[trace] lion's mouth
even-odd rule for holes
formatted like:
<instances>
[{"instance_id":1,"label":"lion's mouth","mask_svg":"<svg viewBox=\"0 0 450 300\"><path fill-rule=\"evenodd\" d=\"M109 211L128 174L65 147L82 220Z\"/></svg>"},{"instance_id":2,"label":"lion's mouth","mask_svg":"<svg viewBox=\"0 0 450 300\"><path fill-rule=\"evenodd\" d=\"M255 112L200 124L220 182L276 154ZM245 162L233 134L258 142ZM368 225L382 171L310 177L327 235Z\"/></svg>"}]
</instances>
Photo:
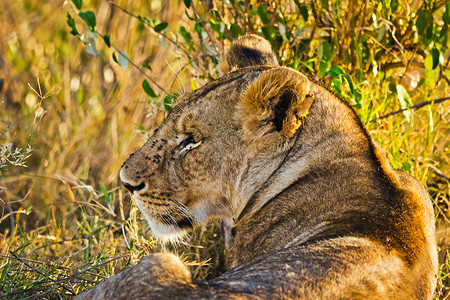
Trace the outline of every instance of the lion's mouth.
<instances>
[{"instance_id":1,"label":"lion's mouth","mask_svg":"<svg viewBox=\"0 0 450 300\"><path fill-rule=\"evenodd\" d=\"M180 228L192 228L193 226L193 219L188 217L182 219L178 221L173 218L173 216L169 215L163 215L161 218L161 222L166 223L164 224L176 226Z\"/></svg>"},{"instance_id":2,"label":"lion's mouth","mask_svg":"<svg viewBox=\"0 0 450 300\"><path fill-rule=\"evenodd\" d=\"M194 218L186 207L183 204L183 207L176 205L172 203L163 202L159 202L160 199L148 198L141 195L135 195L135 201L140 210L142 211L149 221L151 223L156 222L162 225L170 226L175 228L182 229L188 229L194 227Z\"/></svg>"}]
</instances>

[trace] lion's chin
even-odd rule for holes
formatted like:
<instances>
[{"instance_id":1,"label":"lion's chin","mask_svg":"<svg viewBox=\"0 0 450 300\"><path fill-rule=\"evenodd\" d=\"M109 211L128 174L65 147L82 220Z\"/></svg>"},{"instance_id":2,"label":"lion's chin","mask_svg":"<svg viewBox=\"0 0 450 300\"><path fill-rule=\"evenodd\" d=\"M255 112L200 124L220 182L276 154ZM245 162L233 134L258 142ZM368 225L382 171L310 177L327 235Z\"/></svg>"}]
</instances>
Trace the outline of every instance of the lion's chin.
<instances>
[{"instance_id":1,"label":"lion's chin","mask_svg":"<svg viewBox=\"0 0 450 300\"><path fill-rule=\"evenodd\" d=\"M160 221L152 217L146 216L147 221L150 227L153 237L159 240L164 243L178 243L183 241L187 234L187 228L180 228L179 226L175 225L161 223Z\"/></svg>"},{"instance_id":2,"label":"lion's chin","mask_svg":"<svg viewBox=\"0 0 450 300\"><path fill-rule=\"evenodd\" d=\"M178 243L182 242L187 235L187 227L179 226L178 224L164 223L156 218L147 214L145 210L143 209L141 200L137 197L135 197L135 202L142 213L145 217L150 227L153 238L157 239L163 243Z\"/></svg>"}]
</instances>

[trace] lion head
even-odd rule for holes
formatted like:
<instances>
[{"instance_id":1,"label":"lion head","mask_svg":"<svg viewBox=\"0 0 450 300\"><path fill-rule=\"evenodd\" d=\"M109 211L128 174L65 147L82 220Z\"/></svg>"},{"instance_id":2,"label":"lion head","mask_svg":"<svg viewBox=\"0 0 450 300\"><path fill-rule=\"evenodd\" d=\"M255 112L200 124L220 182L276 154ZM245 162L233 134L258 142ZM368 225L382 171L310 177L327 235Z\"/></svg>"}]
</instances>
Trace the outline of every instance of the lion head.
<instances>
[{"instance_id":1,"label":"lion head","mask_svg":"<svg viewBox=\"0 0 450 300\"><path fill-rule=\"evenodd\" d=\"M172 240L182 237L186 230L194 225L203 223L210 217L218 217L231 222L240 214L249 199L264 183L280 164L292 144L313 100L309 92L309 82L304 75L291 69L279 67L267 41L255 36L248 36L235 43L224 60L222 70L227 73L222 77L179 99L163 123L143 147L131 155L122 166L120 177L126 188L133 193L136 203L147 219L155 237Z\"/></svg>"}]
</instances>

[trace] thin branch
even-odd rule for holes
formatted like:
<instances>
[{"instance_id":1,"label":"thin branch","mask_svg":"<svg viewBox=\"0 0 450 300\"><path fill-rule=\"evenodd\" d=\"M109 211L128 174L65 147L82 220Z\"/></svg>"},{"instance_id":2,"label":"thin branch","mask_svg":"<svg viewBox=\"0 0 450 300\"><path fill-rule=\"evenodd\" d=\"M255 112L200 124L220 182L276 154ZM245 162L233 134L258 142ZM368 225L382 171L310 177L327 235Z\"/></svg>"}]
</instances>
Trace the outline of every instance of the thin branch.
<instances>
[{"instance_id":1,"label":"thin branch","mask_svg":"<svg viewBox=\"0 0 450 300\"><path fill-rule=\"evenodd\" d=\"M126 61L132 65L149 80L159 89L163 92L167 94L170 94L163 88L154 80L148 75L146 73L142 68L137 65L132 61L120 50L115 46L113 44L112 46ZM142 22L146 25L150 27L149 24L137 16L127 11L111 1L108 1L108 3L121 10L127 14L135 18L136 18ZM79 13L71 4L71 7L74 13L79 17ZM95 33L104 39L104 35L96 30ZM170 40L171 39L161 33L158 33L168 40ZM29 83L30 88L37 94L37 92L32 88L30 84ZM179 47L176 43L172 41L172 43L173 43Z\"/></svg>"},{"instance_id":2,"label":"thin branch","mask_svg":"<svg viewBox=\"0 0 450 300\"><path fill-rule=\"evenodd\" d=\"M8 125L4 131L0 134L0 138L2 136L15 125L13 124L9 124L11 125Z\"/></svg>"},{"instance_id":3,"label":"thin branch","mask_svg":"<svg viewBox=\"0 0 450 300\"><path fill-rule=\"evenodd\" d=\"M447 83L450 87L450 80L443 72L441 75Z\"/></svg>"},{"instance_id":4,"label":"thin branch","mask_svg":"<svg viewBox=\"0 0 450 300\"><path fill-rule=\"evenodd\" d=\"M127 60L131 65L137 69L149 80L163 92L167 94L170 94L162 87L154 80L148 75L146 74L145 70L137 65L132 61L118 49L114 46L113 46L117 52L119 52L121 56Z\"/></svg>"},{"instance_id":5,"label":"thin branch","mask_svg":"<svg viewBox=\"0 0 450 300\"><path fill-rule=\"evenodd\" d=\"M115 3L113 1L109 0L108 3L124 12L125 13L137 19L144 24L153 29L148 22L144 20L138 16L132 13L121 7ZM154 34L158 34L171 43L177 48L181 50L188 58L192 58L191 57L188 51L181 47L173 40L165 34L161 32L157 32L153 30Z\"/></svg>"},{"instance_id":6,"label":"thin branch","mask_svg":"<svg viewBox=\"0 0 450 300\"><path fill-rule=\"evenodd\" d=\"M27 215L32 211L21 210L17 210L19 211L13 211L8 213L0 218L0 223L1 223L10 216L14 214L22 214L22 213Z\"/></svg>"},{"instance_id":7,"label":"thin branch","mask_svg":"<svg viewBox=\"0 0 450 300\"><path fill-rule=\"evenodd\" d=\"M126 55L120 50L115 46L113 45L111 46L126 60L149 80L164 93L169 94L166 90L162 87L153 79L148 75L146 74L145 70L137 65L131 60L129 59L127 55ZM97 31L95 33L99 35L100 37L104 38L104 35Z\"/></svg>"},{"instance_id":8,"label":"thin branch","mask_svg":"<svg viewBox=\"0 0 450 300\"><path fill-rule=\"evenodd\" d=\"M439 171L438 169L432 166L430 166L430 170L437 176L443 178L448 181L450 182L450 177L447 176L440 172Z\"/></svg>"},{"instance_id":9,"label":"thin branch","mask_svg":"<svg viewBox=\"0 0 450 300\"><path fill-rule=\"evenodd\" d=\"M379 117L376 119L384 119L390 116L401 113L404 111L414 109L418 109L431 104L437 104L446 101L450 99L450 97L444 97L446 98L441 98L433 100L423 102L410 106L410 107L398 110Z\"/></svg>"}]
</instances>

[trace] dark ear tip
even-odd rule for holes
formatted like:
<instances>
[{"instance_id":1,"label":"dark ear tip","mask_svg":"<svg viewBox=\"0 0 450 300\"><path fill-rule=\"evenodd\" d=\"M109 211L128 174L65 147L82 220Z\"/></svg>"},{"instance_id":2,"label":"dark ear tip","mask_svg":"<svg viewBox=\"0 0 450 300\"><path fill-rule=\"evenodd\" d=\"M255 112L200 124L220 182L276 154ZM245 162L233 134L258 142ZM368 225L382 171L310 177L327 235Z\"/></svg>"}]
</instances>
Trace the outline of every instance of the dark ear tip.
<instances>
[{"instance_id":1,"label":"dark ear tip","mask_svg":"<svg viewBox=\"0 0 450 300\"><path fill-rule=\"evenodd\" d=\"M247 35L236 40L232 45L221 64L221 69L222 73L227 73L237 69L251 66L264 65L278 66L279 65L275 55L272 50L269 42L261 37L254 35Z\"/></svg>"},{"instance_id":2,"label":"dark ear tip","mask_svg":"<svg viewBox=\"0 0 450 300\"><path fill-rule=\"evenodd\" d=\"M270 43L265 39L257 35L252 34L250 35L242 36L237 40L233 42L233 45L239 45L246 46L250 48L252 48L264 50L267 52L272 52Z\"/></svg>"}]
</instances>

